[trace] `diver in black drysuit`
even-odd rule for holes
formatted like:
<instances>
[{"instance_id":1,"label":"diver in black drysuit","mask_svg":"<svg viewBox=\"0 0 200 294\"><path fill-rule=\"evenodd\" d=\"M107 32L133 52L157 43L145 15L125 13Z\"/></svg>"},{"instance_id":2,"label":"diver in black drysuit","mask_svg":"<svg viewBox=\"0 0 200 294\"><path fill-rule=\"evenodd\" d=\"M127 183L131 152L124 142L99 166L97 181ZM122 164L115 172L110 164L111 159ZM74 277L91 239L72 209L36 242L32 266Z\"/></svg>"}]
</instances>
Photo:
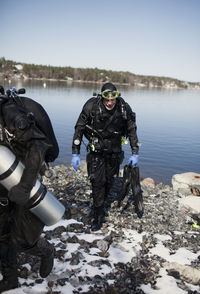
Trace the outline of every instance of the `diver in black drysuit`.
<instances>
[{"instance_id":1,"label":"diver in black drysuit","mask_svg":"<svg viewBox=\"0 0 200 294\"><path fill-rule=\"evenodd\" d=\"M40 276L44 278L51 272L53 266L54 252L54 248L52 244L40 236L45 225L33 214L29 211L27 202L29 198L30 192L35 184L41 168L44 162L53 162L58 155L59 151L56 139L53 132L52 126L49 119L49 127L54 137L55 143L54 149L43 132L36 126L34 114L45 113L41 105L30 99L25 97L17 98L22 99L18 106L14 98L7 98L1 86L0 105L0 143L8 147L25 166L20 182L8 192L0 183L0 251L1 271L3 278L0 282L0 292L18 287L17 260L17 252L24 252L41 258L40 269ZM27 112L24 108L24 106L32 111Z\"/></svg>"},{"instance_id":2,"label":"diver in black drysuit","mask_svg":"<svg viewBox=\"0 0 200 294\"><path fill-rule=\"evenodd\" d=\"M136 123L135 114L131 109L131 108L120 96L115 86L111 83L105 83L101 90L101 94L88 100L85 104L75 126L75 132L73 137L72 150L72 164L75 170L77 170L77 165L81 166L80 153L80 148L83 135L89 140L89 152L87 156L87 166L89 178L91 182L92 188L94 215L94 220L91 227L93 231L99 230L102 225L104 217L104 203L111 187L113 176L119 172L120 162L121 164L123 159L122 142L122 136L127 136L129 139L132 151L132 155L129 160L133 165L137 164L139 158L138 151L138 140L136 132Z\"/></svg>"}]
</instances>

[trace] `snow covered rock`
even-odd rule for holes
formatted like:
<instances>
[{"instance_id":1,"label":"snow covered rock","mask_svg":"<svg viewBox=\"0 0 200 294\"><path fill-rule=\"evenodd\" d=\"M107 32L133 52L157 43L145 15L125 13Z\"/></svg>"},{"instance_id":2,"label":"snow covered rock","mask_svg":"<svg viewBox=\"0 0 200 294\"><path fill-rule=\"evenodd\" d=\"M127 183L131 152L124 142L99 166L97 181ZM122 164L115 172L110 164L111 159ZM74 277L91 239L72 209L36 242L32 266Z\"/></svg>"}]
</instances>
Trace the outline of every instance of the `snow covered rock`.
<instances>
[{"instance_id":1,"label":"snow covered rock","mask_svg":"<svg viewBox=\"0 0 200 294\"><path fill-rule=\"evenodd\" d=\"M171 262L173 263L165 263L165 267L166 266L168 270L168 274L170 275L170 270L174 270L179 272L179 274L185 278L188 283L191 283L195 285L199 285L200 283L200 270L197 269L190 266L184 265L179 264L175 262Z\"/></svg>"}]
</instances>

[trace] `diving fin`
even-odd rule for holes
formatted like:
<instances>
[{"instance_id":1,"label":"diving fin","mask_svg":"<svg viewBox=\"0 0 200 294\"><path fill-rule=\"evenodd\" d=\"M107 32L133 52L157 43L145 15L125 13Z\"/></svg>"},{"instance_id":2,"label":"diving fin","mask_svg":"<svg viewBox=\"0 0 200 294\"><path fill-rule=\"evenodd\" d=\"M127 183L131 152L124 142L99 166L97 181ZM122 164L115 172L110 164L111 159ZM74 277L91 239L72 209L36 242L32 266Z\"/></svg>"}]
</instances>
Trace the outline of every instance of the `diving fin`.
<instances>
[{"instance_id":1,"label":"diving fin","mask_svg":"<svg viewBox=\"0 0 200 294\"><path fill-rule=\"evenodd\" d=\"M131 185L132 192L133 196L129 199L126 205L123 209L123 211L129 207L130 203L130 202L134 201L135 211L138 217L142 218L144 212L143 201L142 191L140 183L139 169L138 165L133 167L131 163L128 163L130 164L124 166L123 176L122 187L120 192L120 196L118 202L118 207L120 207L121 203L124 199L127 194L128 196L129 186Z\"/></svg>"},{"instance_id":2,"label":"diving fin","mask_svg":"<svg viewBox=\"0 0 200 294\"><path fill-rule=\"evenodd\" d=\"M131 172L131 185L134 201L135 208L135 212L136 212L138 217L141 218L142 218L144 211L143 200L142 191L140 183L139 168L138 166L134 166L136 167L132 167Z\"/></svg>"},{"instance_id":3,"label":"diving fin","mask_svg":"<svg viewBox=\"0 0 200 294\"><path fill-rule=\"evenodd\" d=\"M121 203L124 199L127 194L128 194L129 186L131 182L131 168L132 170L131 164L129 164L124 166L123 175L122 185L120 193L120 196L118 200L118 207L120 207Z\"/></svg>"}]
</instances>

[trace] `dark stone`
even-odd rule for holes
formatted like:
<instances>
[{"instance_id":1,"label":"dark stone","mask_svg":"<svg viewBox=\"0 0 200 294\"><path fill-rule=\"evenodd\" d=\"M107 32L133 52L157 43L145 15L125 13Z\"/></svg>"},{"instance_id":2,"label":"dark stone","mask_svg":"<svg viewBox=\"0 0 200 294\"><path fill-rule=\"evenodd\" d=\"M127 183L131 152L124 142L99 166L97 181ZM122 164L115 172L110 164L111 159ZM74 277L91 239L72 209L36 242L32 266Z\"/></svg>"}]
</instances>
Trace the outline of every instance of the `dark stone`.
<instances>
[{"instance_id":1,"label":"dark stone","mask_svg":"<svg viewBox=\"0 0 200 294\"><path fill-rule=\"evenodd\" d=\"M180 274L177 270L171 269L169 270L167 270L169 276L172 276L177 279L180 279Z\"/></svg>"}]
</instances>

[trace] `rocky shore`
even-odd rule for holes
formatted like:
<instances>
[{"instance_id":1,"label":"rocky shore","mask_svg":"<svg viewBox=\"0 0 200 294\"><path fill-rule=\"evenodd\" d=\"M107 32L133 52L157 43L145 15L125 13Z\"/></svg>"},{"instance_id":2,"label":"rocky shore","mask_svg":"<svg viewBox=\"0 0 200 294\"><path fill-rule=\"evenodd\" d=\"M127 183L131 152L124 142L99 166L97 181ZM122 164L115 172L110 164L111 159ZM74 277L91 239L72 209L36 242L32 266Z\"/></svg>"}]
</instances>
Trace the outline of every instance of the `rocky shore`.
<instances>
[{"instance_id":1,"label":"rocky shore","mask_svg":"<svg viewBox=\"0 0 200 294\"><path fill-rule=\"evenodd\" d=\"M66 206L66 212L63 219L54 226L46 227L43 235L54 244L56 249L54 269L46 279L42 279L38 274L39 260L24 254L19 256L20 289L9 291L9 293L51 293L76 294L81 293L100 294L137 294L151 294L180 293L200 294L200 215L194 210L179 201L184 197L184 189L175 190L170 186L162 184L155 185L153 180L145 179L141 182L143 193L145 213L140 220L135 212L131 191L122 203L122 207L118 208L116 204L122 181L121 177L115 178L107 203L107 213L102 230L94 233L90 231L92 208L91 189L84 164L81 171L76 172L69 166L60 165L53 168L54 174L51 178L44 177L43 181L47 188ZM197 188L196 195L189 191L191 197L199 197Z\"/></svg>"}]
</instances>

